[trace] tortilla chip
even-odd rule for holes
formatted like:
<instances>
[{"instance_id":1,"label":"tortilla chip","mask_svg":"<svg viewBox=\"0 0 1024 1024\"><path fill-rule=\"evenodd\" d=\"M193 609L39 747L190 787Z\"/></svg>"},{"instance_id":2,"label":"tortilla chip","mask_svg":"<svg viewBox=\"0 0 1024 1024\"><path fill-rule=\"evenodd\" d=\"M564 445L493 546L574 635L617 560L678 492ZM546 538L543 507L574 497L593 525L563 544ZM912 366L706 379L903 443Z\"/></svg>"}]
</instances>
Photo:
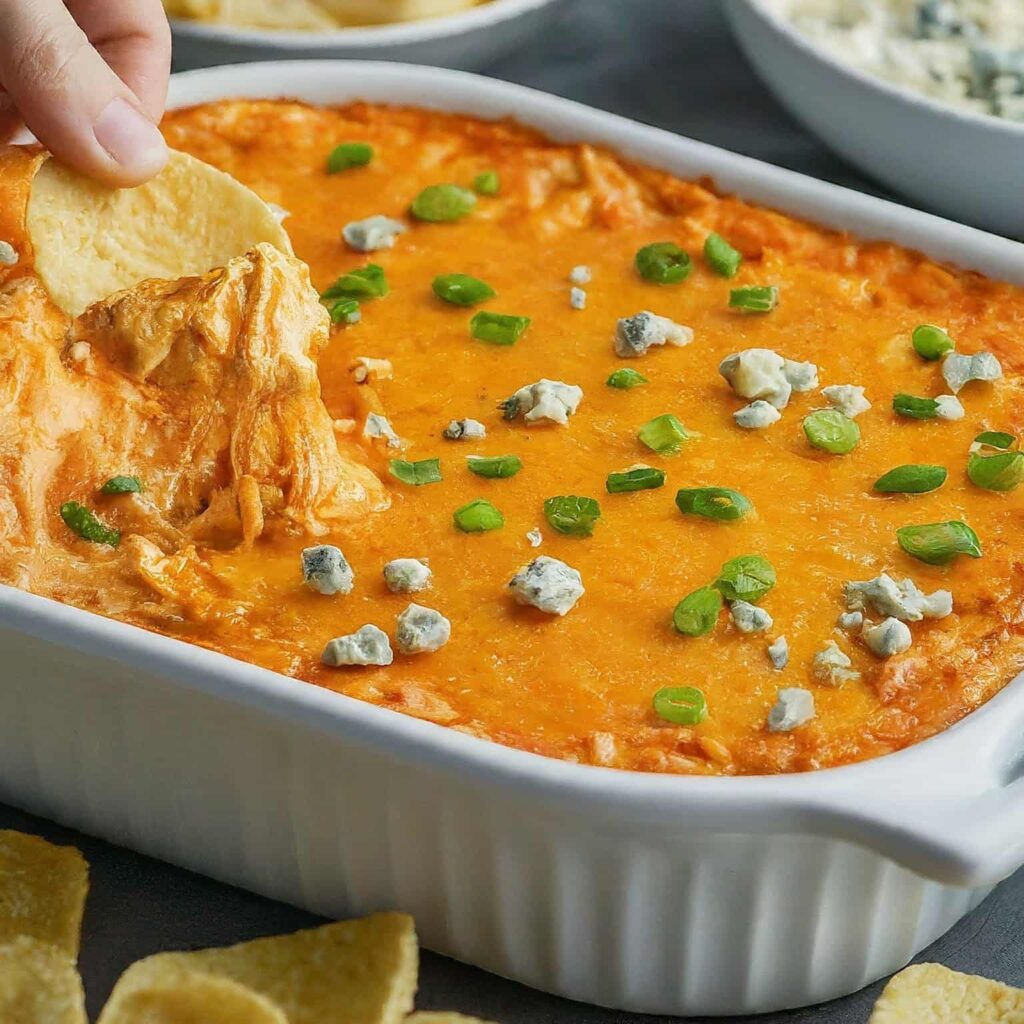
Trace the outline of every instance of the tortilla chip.
<instances>
[{"instance_id":1,"label":"tortilla chip","mask_svg":"<svg viewBox=\"0 0 1024 1024\"><path fill-rule=\"evenodd\" d=\"M956 972L937 964L922 964L909 967L891 979L877 1002L869 1024L1024 1024L1024 991L991 980Z\"/></svg>"},{"instance_id":2,"label":"tortilla chip","mask_svg":"<svg viewBox=\"0 0 1024 1024\"><path fill-rule=\"evenodd\" d=\"M137 984L119 984L103 1011L101 1019L108 1024L290 1024L283 1011L263 996L229 979L185 970L178 965L165 962L137 975Z\"/></svg>"},{"instance_id":3,"label":"tortilla chip","mask_svg":"<svg viewBox=\"0 0 1024 1024\"><path fill-rule=\"evenodd\" d=\"M227 948L157 955L135 963L121 978L98 1024L119 1024L119 1019L107 1013L110 1007L116 1007L122 991L135 991L146 987L152 978L166 977L168 971L191 972L229 978L258 993L283 1010L289 1024L400 1024L412 1009L418 974L418 949L412 917L398 914L379 914L367 918L334 924L285 936L257 940Z\"/></svg>"},{"instance_id":4,"label":"tortilla chip","mask_svg":"<svg viewBox=\"0 0 1024 1024\"><path fill-rule=\"evenodd\" d=\"M82 983L71 959L54 946L23 936L0 946L0 1020L5 1024L87 1024Z\"/></svg>"},{"instance_id":5,"label":"tortilla chip","mask_svg":"<svg viewBox=\"0 0 1024 1024\"><path fill-rule=\"evenodd\" d=\"M449 1012L417 1012L406 1019L406 1024L490 1024L492 1023L457 1013Z\"/></svg>"},{"instance_id":6,"label":"tortilla chip","mask_svg":"<svg viewBox=\"0 0 1024 1024\"><path fill-rule=\"evenodd\" d=\"M82 918L88 886L88 866L78 849L53 845L38 837L11 831L0 831L0 945L22 935L53 945L74 962L78 954Z\"/></svg>"},{"instance_id":7,"label":"tortilla chip","mask_svg":"<svg viewBox=\"0 0 1024 1024\"><path fill-rule=\"evenodd\" d=\"M34 179L27 209L27 228L35 253L35 269L54 302L71 315L78 315L92 303L151 278L171 279L204 274L266 241L290 255L292 246L283 227L265 202L232 177L184 153L173 152L166 168L153 180L134 189L110 189L79 175L51 158L42 165Z\"/></svg>"}]
</instances>

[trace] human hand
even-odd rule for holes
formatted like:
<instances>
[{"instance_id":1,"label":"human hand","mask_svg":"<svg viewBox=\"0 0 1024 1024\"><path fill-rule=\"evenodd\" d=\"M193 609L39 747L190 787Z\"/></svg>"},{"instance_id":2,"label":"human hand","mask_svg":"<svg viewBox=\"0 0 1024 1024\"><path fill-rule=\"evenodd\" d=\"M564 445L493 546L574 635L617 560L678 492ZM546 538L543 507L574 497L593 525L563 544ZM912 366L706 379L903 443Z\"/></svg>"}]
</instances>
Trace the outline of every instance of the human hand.
<instances>
[{"instance_id":1,"label":"human hand","mask_svg":"<svg viewBox=\"0 0 1024 1024\"><path fill-rule=\"evenodd\" d=\"M167 148L156 126L163 112L170 66L170 33L161 0L0 0L0 81L9 103L41 143L63 162L100 181L115 186L136 186L156 174L167 160Z\"/></svg>"}]
</instances>

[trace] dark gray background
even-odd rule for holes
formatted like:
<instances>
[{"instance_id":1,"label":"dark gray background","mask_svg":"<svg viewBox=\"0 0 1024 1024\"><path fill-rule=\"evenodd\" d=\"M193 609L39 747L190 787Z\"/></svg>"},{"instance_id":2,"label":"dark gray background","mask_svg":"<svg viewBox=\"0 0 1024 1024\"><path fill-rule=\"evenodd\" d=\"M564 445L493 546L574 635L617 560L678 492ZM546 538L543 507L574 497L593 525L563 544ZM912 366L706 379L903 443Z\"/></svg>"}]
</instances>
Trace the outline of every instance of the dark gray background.
<instances>
[{"instance_id":1,"label":"dark gray background","mask_svg":"<svg viewBox=\"0 0 1024 1024\"><path fill-rule=\"evenodd\" d=\"M863 189L881 192L831 155L788 118L763 89L733 44L716 0L577 0L562 29L490 72L801 171ZM96 1014L121 971L133 961L157 951L230 943L316 924L311 916L76 834L0 806L0 828L16 828L80 847L91 864L92 890L87 909L81 962L92 1014ZM430 954L424 955L419 1004L424 1008L461 1010L506 1024L624 1024L658 1020L591 1008L548 997ZM1002 885L992 897L922 957L1024 987L1024 871ZM865 1024L880 984L840 1002L793 1013L758 1018L759 1024Z\"/></svg>"}]
</instances>

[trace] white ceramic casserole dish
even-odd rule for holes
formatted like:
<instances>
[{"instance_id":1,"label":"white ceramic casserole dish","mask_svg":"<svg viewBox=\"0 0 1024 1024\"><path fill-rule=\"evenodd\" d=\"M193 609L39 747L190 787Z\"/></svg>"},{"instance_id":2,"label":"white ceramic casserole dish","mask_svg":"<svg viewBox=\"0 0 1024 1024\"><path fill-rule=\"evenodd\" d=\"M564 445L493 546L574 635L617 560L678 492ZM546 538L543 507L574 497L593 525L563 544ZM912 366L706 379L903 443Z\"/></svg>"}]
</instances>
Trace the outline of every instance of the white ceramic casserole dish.
<instances>
[{"instance_id":1,"label":"white ceramic casserole dish","mask_svg":"<svg viewBox=\"0 0 1024 1024\"><path fill-rule=\"evenodd\" d=\"M419 21L321 31L284 31L211 24L180 18L170 18L174 39L175 66L183 69L207 67L211 65L282 58L299 59L349 58L400 60L457 68L478 70L515 51L550 27L565 4L565 0L495 0L464 12Z\"/></svg>"},{"instance_id":2,"label":"white ceramic casserole dish","mask_svg":"<svg viewBox=\"0 0 1024 1024\"><path fill-rule=\"evenodd\" d=\"M766 84L787 109L842 157L895 190L939 212L1004 235L1024 240L1024 206L1021 176L1024 165L1024 125L948 105L890 83L845 64L809 40L760 0L726 0L725 6L739 44Z\"/></svg>"},{"instance_id":3,"label":"white ceramic casserole dish","mask_svg":"<svg viewBox=\"0 0 1024 1024\"><path fill-rule=\"evenodd\" d=\"M1024 862L1024 679L947 732L906 751L859 765L795 776L709 779L649 775L568 764L509 749L343 697L238 661L8 588L0 588L0 799L174 863L331 916L395 907L415 913L424 945L538 988L621 1009L680 1015L752 1013L822 1001L851 991L903 965L980 901L992 886ZM1024 283L1024 247L527 89L449 71L381 64L296 62L214 69L177 76L171 92L174 106L227 97L284 95L325 103L355 99L417 104L493 117L510 114L560 138L596 141L689 178L710 173L725 190L866 236L890 238L995 276Z\"/></svg>"}]
</instances>

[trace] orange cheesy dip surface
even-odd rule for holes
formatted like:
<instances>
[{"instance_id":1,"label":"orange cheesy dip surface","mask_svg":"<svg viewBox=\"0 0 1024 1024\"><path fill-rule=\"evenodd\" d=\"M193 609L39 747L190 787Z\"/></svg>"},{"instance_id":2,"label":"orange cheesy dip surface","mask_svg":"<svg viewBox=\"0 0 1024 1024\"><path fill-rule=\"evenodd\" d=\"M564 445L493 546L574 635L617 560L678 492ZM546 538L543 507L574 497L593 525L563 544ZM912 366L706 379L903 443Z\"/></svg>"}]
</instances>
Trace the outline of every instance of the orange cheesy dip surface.
<instances>
[{"instance_id":1,"label":"orange cheesy dip surface","mask_svg":"<svg viewBox=\"0 0 1024 1024\"><path fill-rule=\"evenodd\" d=\"M167 115L167 141L233 175L284 211L297 260L265 245L202 278L139 284L69 319L52 304L32 271L22 227L28 172L8 153L4 170L4 231L21 256L0 295L0 581L241 658L360 700L542 755L626 769L694 774L799 772L879 756L937 733L989 699L1024 667L1024 464L1024 291L943 266L892 244L863 243L582 145L558 145L514 124L363 104L323 110L292 102L219 102Z\"/></svg>"}]
</instances>

